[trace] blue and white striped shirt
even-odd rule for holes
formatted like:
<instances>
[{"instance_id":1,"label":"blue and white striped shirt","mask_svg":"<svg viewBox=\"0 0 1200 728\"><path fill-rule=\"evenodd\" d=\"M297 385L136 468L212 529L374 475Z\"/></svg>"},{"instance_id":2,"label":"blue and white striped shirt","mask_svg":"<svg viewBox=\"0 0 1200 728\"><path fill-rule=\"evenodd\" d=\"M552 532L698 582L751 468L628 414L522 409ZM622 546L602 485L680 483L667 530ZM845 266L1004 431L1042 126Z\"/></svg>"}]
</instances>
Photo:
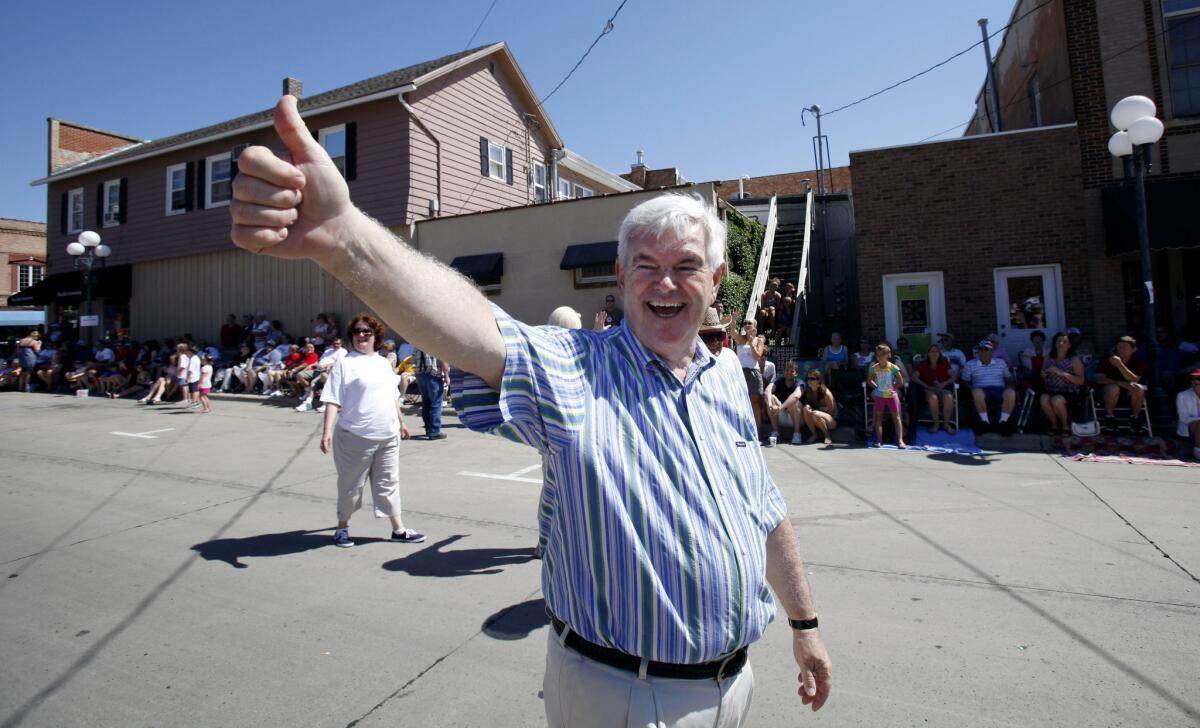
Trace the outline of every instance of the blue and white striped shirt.
<instances>
[{"instance_id":1,"label":"blue and white striped shirt","mask_svg":"<svg viewBox=\"0 0 1200 728\"><path fill-rule=\"evenodd\" d=\"M543 561L543 592L549 609L587 640L651 660L680 664L710 661L758 639L775 614L774 602L766 582L766 537L786 516L786 504L767 471L759 448L743 377L723 366L699 343L683 383L624 324L604 332L526 326L493 306L507 357L499 393L474 375L452 372L452 394L461 420L473 430L493 433L537 448L550 463L543 513L549 520L549 540Z\"/></svg>"}]
</instances>

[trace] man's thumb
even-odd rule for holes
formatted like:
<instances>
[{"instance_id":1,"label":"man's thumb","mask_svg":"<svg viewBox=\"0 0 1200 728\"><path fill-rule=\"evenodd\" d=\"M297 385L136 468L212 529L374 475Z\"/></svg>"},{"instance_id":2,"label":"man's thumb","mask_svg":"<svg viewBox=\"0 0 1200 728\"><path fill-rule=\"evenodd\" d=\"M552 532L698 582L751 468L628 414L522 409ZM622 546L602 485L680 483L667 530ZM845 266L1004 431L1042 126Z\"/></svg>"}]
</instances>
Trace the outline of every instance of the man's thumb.
<instances>
[{"instance_id":1,"label":"man's thumb","mask_svg":"<svg viewBox=\"0 0 1200 728\"><path fill-rule=\"evenodd\" d=\"M298 111L296 98L288 94L281 97L274 110L274 125L278 134L291 153L295 161L299 161L309 158L314 148L320 147L305 124Z\"/></svg>"}]
</instances>

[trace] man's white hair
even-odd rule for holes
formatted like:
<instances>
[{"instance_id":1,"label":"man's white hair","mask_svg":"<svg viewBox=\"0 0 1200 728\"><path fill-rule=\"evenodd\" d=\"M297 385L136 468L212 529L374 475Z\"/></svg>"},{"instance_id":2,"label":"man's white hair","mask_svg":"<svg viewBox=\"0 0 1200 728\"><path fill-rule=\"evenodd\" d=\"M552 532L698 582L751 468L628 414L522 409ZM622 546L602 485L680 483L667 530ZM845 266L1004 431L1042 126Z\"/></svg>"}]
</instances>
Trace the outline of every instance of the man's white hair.
<instances>
[{"instance_id":1,"label":"man's white hair","mask_svg":"<svg viewBox=\"0 0 1200 728\"><path fill-rule=\"evenodd\" d=\"M726 227L714 210L698 194L666 193L636 205L627 215L621 225L618 236L618 259L623 267L629 266L629 240L647 235L659 238L669 231L680 237L699 230L704 242L706 265L715 272L725 261Z\"/></svg>"}]
</instances>

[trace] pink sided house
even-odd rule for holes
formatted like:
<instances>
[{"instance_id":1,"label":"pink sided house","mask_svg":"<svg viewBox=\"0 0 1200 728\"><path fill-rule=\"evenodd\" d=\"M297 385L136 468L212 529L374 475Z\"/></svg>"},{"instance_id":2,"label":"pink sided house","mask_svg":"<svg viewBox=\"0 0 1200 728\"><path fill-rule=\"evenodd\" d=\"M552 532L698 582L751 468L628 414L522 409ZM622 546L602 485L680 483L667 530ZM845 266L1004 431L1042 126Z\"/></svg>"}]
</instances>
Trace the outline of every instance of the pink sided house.
<instances>
[{"instance_id":1,"label":"pink sided house","mask_svg":"<svg viewBox=\"0 0 1200 728\"><path fill-rule=\"evenodd\" d=\"M30 303L73 311L80 305L80 276L64 248L84 230L97 231L113 252L95 283L102 328L109 328L117 313L125 317L135 338L166 337L186 332L213 340L225 314L261 313L282 321L288 333L305 334L316 312L334 312L344 320L362 307L338 282L310 263L257 257L235 249L229 239L228 205L239 152L254 143L282 149L271 125L275 93L264 89L264 110L216 124L147 142L105 132L104 144L62 151L63 131L88 128L52 119L48 175L34 182L47 186L47 277L25 296ZM505 43L497 43L415 65L307 97L298 80L285 78L282 91L299 97L299 108L313 134L341 167L356 205L409 240L413 223L444 216L552 202L563 199L638 189L568 150Z\"/></svg>"}]
</instances>

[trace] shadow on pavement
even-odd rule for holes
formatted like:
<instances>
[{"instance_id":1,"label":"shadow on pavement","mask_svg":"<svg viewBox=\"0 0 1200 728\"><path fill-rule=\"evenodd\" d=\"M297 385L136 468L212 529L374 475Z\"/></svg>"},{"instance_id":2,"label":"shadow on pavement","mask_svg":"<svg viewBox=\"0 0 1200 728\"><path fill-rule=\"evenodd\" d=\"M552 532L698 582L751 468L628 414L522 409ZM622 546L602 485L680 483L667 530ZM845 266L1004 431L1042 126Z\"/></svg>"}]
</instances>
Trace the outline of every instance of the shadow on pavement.
<instances>
[{"instance_id":1,"label":"shadow on pavement","mask_svg":"<svg viewBox=\"0 0 1200 728\"><path fill-rule=\"evenodd\" d=\"M498 574L504 571L503 567L525 563L533 559L531 548L515 548L511 549L493 548L442 550L447 546L467 537L464 535L453 535L406 556L382 564L385 570L405 572L413 576L453 577L472 575Z\"/></svg>"},{"instance_id":2,"label":"shadow on pavement","mask_svg":"<svg viewBox=\"0 0 1200 728\"><path fill-rule=\"evenodd\" d=\"M532 632L550 624L550 619L546 612L546 604L543 598L529 600L500 610L486 618L481 630L490 637L500 640L522 640Z\"/></svg>"},{"instance_id":3,"label":"shadow on pavement","mask_svg":"<svg viewBox=\"0 0 1200 728\"><path fill-rule=\"evenodd\" d=\"M928 459L962 465L977 466L988 465L992 462L986 454L975 454L932 452L927 455Z\"/></svg>"},{"instance_id":4,"label":"shadow on pavement","mask_svg":"<svg viewBox=\"0 0 1200 728\"><path fill-rule=\"evenodd\" d=\"M212 561L223 561L236 568L247 568L248 564L240 562L241 557L265 557L291 555L322 547L334 547L328 534L333 529L328 528L311 531L299 530L281 533L265 534L241 538L218 539L198 544L190 547L204 559ZM355 545L387 540L379 538L367 538L354 536Z\"/></svg>"}]
</instances>

